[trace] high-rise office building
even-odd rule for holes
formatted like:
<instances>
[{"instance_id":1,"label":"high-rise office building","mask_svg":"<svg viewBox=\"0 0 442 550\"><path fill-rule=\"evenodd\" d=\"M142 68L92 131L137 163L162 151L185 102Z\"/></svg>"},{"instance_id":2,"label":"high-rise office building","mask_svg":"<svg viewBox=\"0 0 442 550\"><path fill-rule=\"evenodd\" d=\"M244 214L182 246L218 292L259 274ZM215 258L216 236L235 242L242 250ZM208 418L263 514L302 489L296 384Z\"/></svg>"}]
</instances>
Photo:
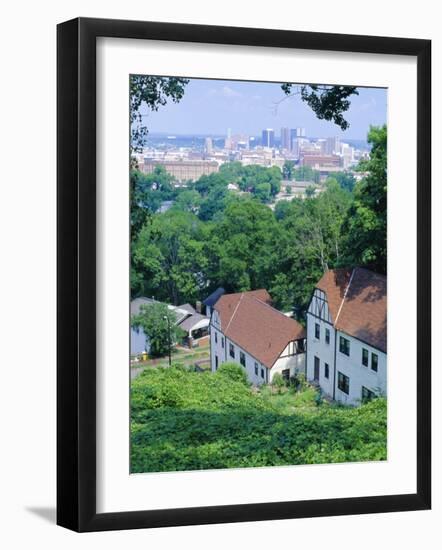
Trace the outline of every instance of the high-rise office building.
<instances>
[{"instance_id":1,"label":"high-rise office building","mask_svg":"<svg viewBox=\"0 0 442 550\"><path fill-rule=\"evenodd\" d=\"M273 148L274 146L274 130L269 128L268 128L262 131L262 145L265 147Z\"/></svg>"},{"instance_id":2,"label":"high-rise office building","mask_svg":"<svg viewBox=\"0 0 442 550\"><path fill-rule=\"evenodd\" d=\"M328 137L326 141L326 154L330 155L335 154L339 154L341 151L340 137Z\"/></svg>"},{"instance_id":3,"label":"high-rise office building","mask_svg":"<svg viewBox=\"0 0 442 550\"><path fill-rule=\"evenodd\" d=\"M284 149L288 150L292 147L290 147L291 142L290 135L290 129L287 127L282 127L281 129L280 144L282 149Z\"/></svg>"},{"instance_id":4,"label":"high-rise office building","mask_svg":"<svg viewBox=\"0 0 442 550\"><path fill-rule=\"evenodd\" d=\"M213 142L211 137L206 137L205 140L205 150L207 154L212 154L213 152Z\"/></svg>"},{"instance_id":5,"label":"high-rise office building","mask_svg":"<svg viewBox=\"0 0 442 550\"><path fill-rule=\"evenodd\" d=\"M305 128L299 127L297 127L296 130L296 137L304 137L306 136L306 132Z\"/></svg>"},{"instance_id":6,"label":"high-rise office building","mask_svg":"<svg viewBox=\"0 0 442 550\"><path fill-rule=\"evenodd\" d=\"M227 136L225 140L225 149L232 149L231 129L232 128L228 128L227 131Z\"/></svg>"}]
</instances>

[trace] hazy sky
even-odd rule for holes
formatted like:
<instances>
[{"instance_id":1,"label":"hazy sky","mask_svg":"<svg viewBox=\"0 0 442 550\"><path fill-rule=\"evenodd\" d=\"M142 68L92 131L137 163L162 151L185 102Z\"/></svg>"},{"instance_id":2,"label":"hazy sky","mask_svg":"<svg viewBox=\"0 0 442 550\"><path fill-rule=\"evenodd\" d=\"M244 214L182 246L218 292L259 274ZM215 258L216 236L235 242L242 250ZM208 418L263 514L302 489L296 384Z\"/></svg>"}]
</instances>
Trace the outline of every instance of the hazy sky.
<instances>
[{"instance_id":1,"label":"hazy sky","mask_svg":"<svg viewBox=\"0 0 442 550\"><path fill-rule=\"evenodd\" d=\"M387 112L387 90L374 88L358 88L359 96L350 96L351 105L344 117L351 123L349 129L343 133L334 123L318 120L311 109L297 97L287 99L276 105L285 96L279 84L255 82L191 79L185 90L183 99L177 104L170 102L144 119L151 133L162 132L169 134L202 134L225 135L229 127L233 133L243 133L259 136L263 128L274 128L278 137L281 127L305 127L307 136L316 137L340 136L352 139L365 139L370 124L379 125L386 122Z\"/></svg>"}]
</instances>

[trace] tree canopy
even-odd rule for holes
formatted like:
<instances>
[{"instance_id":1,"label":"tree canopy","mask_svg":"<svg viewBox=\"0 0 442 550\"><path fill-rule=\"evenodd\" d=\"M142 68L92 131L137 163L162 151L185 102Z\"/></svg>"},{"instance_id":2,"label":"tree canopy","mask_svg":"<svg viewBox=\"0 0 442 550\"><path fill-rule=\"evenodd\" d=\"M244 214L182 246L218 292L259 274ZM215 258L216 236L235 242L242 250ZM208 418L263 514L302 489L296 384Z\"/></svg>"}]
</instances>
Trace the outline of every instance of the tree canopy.
<instances>
[{"instance_id":1,"label":"tree canopy","mask_svg":"<svg viewBox=\"0 0 442 550\"><path fill-rule=\"evenodd\" d=\"M348 129L350 125L344 117L344 113L350 108L350 102L348 98L352 95L358 95L357 87L353 86L319 85L299 85L291 83L286 83L281 86L286 96L300 95L302 101L306 103L313 111L318 119L332 121L343 130Z\"/></svg>"},{"instance_id":2,"label":"tree canopy","mask_svg":"<svg viewBox=\"0 0 442 550\"><path fill-rule=\"evenodd\" d=\"M147 337L146 346L153 357L160 357L166 355L169 350L169 345L178 341L185 334L176 324L177 318L174 311L170 309L163 303L157 302L152 304L145 304L141 305L139 314L132 317L132 326L135 328L141 328Z\"/></svg>"},{"instance_id":3,"label":"tree canopy","mask_svg":"<svg viewBox=\"0 0 442 550\"><path fill-rule=\"evenodd\" d=\"M144 144L144 140L148 132L148 128L143 122L143 117L147 117L149 111L157 111L160 106L164 106L169 98L176 103L182 99L185 87L188 83L189 79L173 77L160 77L145 75L130 75L130 113L131 135L131 146L136 150L140 150ZM141 111L143 106L147 108L146 112Z\"/></svg>"}]
</instances>

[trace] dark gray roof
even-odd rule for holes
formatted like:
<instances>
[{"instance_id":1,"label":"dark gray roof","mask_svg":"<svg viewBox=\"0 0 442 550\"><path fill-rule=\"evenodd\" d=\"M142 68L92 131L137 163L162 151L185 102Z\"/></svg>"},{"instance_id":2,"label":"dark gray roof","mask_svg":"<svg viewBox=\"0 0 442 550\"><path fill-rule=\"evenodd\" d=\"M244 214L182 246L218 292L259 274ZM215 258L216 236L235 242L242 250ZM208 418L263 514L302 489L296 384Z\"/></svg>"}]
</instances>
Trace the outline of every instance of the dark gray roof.
<instances>
[{"instance_id":1,"label":"dark gray roof","mask_svg":"<svg viewBox=\"0 0 442 550\"><path fill-rule=\"evenodd\" d=\"M213 307L221 296L225 293L225 289L223 287L219 287L202 302L206 306Z\"/></svg>"},{"instance_id":2,"label":"dark gray roof","mask_svg":"<svg viewBox=\"0 0 442 550\"><path fill-rule=\"evenodd\" d=\"M177 306L178 309L184 310L192 314L196 313L196 311L194 307L190 304L187 303L182 305Z\"/></svg>"},{"instance_id":3,"label":"dark gray roof","mask_svg":"<svg viewBox=\"0 0 442 550\"><path fill-rule=\"evenodd\" d=\"M131 301L130 308L130 310L131 316L139 314L141 305L149 305L156 302L153 299L144 297L138 297Z\"/></svg>"},{"instance_id":4,"label":"dark gray roof","mask_svg":"<svg viewBox=\"0 0 442 550\"><path fill-rule=\"evenodd\" d=\"M205 316L198 313L196 313L188 317L182 322L178 326L187 332L192 329L195 325L201 321L206 321L206 325L208 326L209 322L209 318Z\"/></svg>"}]
</instances>

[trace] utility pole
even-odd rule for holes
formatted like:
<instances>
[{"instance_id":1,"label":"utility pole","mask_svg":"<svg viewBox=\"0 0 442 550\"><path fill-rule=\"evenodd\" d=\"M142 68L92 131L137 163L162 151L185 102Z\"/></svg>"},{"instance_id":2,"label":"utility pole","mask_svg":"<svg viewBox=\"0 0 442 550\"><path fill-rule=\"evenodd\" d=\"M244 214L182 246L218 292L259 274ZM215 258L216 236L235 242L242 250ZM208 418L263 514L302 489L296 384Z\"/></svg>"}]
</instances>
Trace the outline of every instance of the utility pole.
<instances>
[{"instance_id":1,"label":"utility pole","mask_svg":"<svg viewBox=\"0 0 442 550\"><path fill-rule=\"evenodd\" d=\"M166 314L164 317L165 321L166 320L168 328L168 350L169 368L171 365L171 333L170 320L168 316Z\"/></svg>"}]
</instances>

